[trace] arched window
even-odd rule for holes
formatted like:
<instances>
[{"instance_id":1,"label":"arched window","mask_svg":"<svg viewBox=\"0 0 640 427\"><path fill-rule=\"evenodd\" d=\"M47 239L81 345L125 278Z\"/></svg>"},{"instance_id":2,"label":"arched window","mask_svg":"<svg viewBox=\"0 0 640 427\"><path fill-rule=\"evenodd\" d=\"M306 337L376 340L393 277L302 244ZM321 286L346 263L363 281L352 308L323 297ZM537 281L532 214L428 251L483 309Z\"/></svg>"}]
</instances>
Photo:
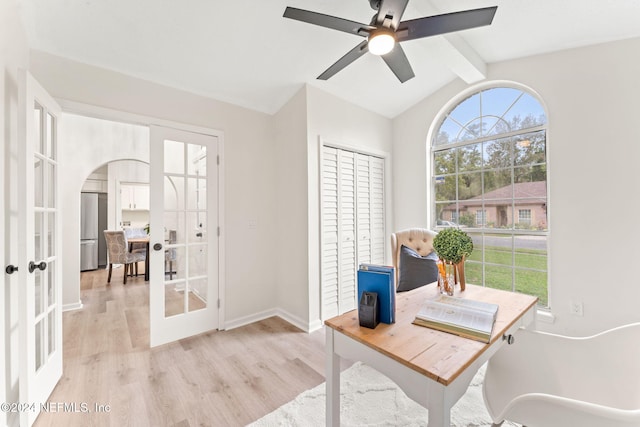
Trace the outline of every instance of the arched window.
<instances>
[{"instance_id":1,"label":"arched window","mask_svg":"<svg viewBox=\"0 0 640 427\"><path fill-rule=\"evenodd\" d=\"M548 306L547 289L547 241L548 235L547 162L546 158L547 134L547 119L542 105L535 97L523 89L512 87L494 87L477 92L466 98L443 115L431 142L432 166L432 205L435 230L451 226L463 228L474 240L474 250L466 264L466 278L469 283L530 294L539 297L541 306Z\"/></svg>"}]
</instances>

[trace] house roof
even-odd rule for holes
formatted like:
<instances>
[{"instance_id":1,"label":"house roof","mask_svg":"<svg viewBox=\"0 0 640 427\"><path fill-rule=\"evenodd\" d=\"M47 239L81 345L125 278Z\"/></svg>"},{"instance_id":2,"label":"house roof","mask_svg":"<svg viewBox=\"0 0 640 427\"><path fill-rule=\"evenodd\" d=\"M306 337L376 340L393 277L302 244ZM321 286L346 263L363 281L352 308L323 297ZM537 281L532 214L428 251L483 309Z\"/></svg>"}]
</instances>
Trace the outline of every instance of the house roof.
<instances>
[{"instance_id":1,"label":"house roof","mask_svg":"<svg viewBox=\"0 0 640 427\"><path fill-rule=\"evenodd\" d=\"M546 181L540 181L536 182L529 182L517 183L512 186L510 185L502 187L486 193L482 196L478 196L468 199L459 201L460 208L481 206L503 205L511 202L512 197L517 200L515 203L519 205L530 204L535 204L546 203L547 185ZM454 203L444 208L450 210L457 208Z\"/></svg>"}]
</instances>

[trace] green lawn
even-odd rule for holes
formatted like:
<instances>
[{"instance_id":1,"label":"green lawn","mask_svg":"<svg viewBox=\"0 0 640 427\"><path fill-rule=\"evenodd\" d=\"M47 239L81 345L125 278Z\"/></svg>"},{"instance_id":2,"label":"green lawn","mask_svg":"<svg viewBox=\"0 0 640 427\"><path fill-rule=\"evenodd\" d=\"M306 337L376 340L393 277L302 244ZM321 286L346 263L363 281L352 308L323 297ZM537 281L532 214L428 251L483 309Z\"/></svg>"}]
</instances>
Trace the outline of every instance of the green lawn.
<instances>
[{"instance_id":1,"label":"green lawn","mask_svg":"<svg viewBox=\"0 0 640 427\"><path fill-rule=\"evenodd\" d=\"M507 290L513 290L512 285L513 281L512 274L515 269L515 291L537 296L539 300L539 305L546 307L548 303L547 284L547 256L546 251L530 249L516 249L514 262L514 256L510 249L488 246L484 248L485 262L485 276L484 284L489 287ZM465 264L465 274L467 283L482 284L482 249L476 247ZM528 269L543 270L535 271Z\"/></svg>"}]
</instances>

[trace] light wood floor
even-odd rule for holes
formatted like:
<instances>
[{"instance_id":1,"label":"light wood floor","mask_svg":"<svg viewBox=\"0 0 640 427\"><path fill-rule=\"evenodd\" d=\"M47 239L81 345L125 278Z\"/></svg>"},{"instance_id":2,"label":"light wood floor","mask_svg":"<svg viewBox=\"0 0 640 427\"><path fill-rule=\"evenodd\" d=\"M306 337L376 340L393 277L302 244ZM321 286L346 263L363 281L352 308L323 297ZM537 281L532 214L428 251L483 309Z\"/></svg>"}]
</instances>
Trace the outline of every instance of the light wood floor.
<instances>
[{"instance_id":1,"label":"light wood floor","mask_svg":"<svg viewBox=\"0 0 640 427\"><path fill-rule=\"evenodd\" d=\"M76 403L78 410L85 404L90 412L41 413L34 426L170 426L183 427L206 426L243 426L269 413L304 391L324 382L324 330L308 334L275 317L228 331L215 331L155 348L149 349L149 328L148 285L142 277L129 278L127 285L122 284L122 268L114 270L110 286L106 284L107 270L83 273L81 277L81 295L84 309L63 313L64 342L64 373L49 402ZM96 405L109 405L109 412L95 412Z\"/></svg>"}]
</instances>

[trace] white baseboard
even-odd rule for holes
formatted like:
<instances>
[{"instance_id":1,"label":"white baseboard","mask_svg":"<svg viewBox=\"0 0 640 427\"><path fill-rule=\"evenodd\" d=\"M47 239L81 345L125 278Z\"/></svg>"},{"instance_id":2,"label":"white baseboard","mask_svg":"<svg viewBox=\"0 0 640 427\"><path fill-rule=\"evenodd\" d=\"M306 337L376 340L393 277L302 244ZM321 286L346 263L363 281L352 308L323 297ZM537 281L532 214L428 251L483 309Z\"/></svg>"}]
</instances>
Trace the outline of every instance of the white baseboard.
<instances>
[{"instance_id":1,"label":"white baseboard","mask_svg":"<svg viewBox=\"0 0 640 427\"><path fill-rule=\"evenodd\" d=\"M66 304L62 306L62 310L63 312L68 311L76 310L84 308L83 307L83 305L81 301L76 302L78 303Z\"/></svg>"},{"instance_id":2,"label":"white baseboard","mask_svg":"<svg viewBox=\"0 0 640 427\"><path fill-rule=\"evenodd\" d=\"M224 330L228 330L233 329L266 319L267 318L278 315L276 309L270 309L257 313L231 320L225 319L225 324Z\"/></svg>"},{"instance_id":3,"label":"white baseboard","mask_svg":"<svg viewBox=\"0 0 640 427\"><path fill-rule=\"evenodd\" d=\"M317 320L313 321L309 324L309 328L308 332L313 332L322 328L324 324L321 319L315 319Z\"/></svg>"},{"instance_id":4,"label":"white baseboard","mask_svg":"<svg viewBox=\"0 0 640 427\"><path fill-rule=\"evenodd\" d=\"M292 314L285 310L279 308L275 308L232 320L226 320L224 329L229 330L266 319L270 317L277 316L300 329L308 333L312 332L321 328L323 323L319 319L312 322L308 322Z\"/></svg>"},{"instance_id":5,"label":"white baseboard","mask_svg":"<svg viewBox=\"0 0 640 427\"><path fill-rule=\"evenodd\" d=\"M281 309L276 309L277 313L276 315L289 323L306 332L310 332L309 323L298 317L286 311Z\"/></svg>"}]
</instances>

